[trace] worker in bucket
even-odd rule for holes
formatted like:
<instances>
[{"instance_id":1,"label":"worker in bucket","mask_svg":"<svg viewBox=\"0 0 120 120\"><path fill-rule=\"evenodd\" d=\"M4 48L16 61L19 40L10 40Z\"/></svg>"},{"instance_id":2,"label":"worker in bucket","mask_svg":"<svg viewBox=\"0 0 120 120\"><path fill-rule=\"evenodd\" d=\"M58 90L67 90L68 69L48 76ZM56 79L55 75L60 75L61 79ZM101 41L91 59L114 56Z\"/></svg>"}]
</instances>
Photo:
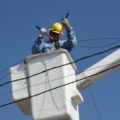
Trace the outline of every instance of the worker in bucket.
<instances>
[{"instance_id":1,"label":"worker in bucket","mask_svg":"<svg viewBox=\"0 0 120 120\"><path fill-rule=\"evenodd\" d=\"M49 30L49 34L45 28L40 28L40 32L39 33L38 38L34 43L33 47L32 48L32 54L43 53L56 50L57 49L62 48L68 50L70 52L72 49L77 43L77 41L75 33L73 30L71 25L70 24L69 20L67 18L63 18L62 20L62 24L58 22L55 22ZM63 28L67 29L66 30L67 38L67 40L59 40L60 36L63 35ZM49 39L46 39L45 41L44 36L47 35Z\"/></svg>"}]
</instances>

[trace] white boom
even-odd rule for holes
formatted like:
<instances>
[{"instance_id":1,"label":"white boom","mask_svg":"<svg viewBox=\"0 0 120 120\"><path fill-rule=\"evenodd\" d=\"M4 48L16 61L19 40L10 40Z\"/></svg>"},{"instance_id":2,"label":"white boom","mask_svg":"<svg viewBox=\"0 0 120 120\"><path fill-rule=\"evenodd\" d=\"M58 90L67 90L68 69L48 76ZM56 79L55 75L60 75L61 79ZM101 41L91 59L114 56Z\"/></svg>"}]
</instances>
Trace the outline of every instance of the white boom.
<instances>
[{"instance_id":1,"label":"white boom","mask_svg":"<svg viewBox=\"0 0 120 120\"><path fill-rule=\"evenodd\" d=\"M81 80L77 82L77 88L80 90L86 87L102 77L106 74L113 70L116 65L120 64L120 49L117 50L100 61L93 65L87 69L83 71L83 72L78 75L77 76L77 80ZM89 77L90 76L92 77ZM84 78L86 79L83 79Z\"/></svg>"}]
</instances>

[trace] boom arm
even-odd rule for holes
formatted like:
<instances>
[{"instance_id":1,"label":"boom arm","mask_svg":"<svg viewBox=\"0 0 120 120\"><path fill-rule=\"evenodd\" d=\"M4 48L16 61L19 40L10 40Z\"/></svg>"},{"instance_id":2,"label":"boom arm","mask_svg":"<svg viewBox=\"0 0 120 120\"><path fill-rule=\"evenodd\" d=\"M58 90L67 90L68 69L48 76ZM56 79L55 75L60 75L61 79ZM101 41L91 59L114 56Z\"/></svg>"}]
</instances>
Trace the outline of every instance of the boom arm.
<instances>
[{"instance_id":1,"label":"boom arm","mask_svg":"<svg viewBox=\"0 0 120 120\"><path fill-rule=\"evenodd\" d=\"M105 58L95 64L84 71L78 75L77 76L77 80L81 79L82 79L82 80L81 80L77 82L77 88L80 90L86 87L102 77L106 74L113 70L115 68L111 69L110 68L111 68L116 65L120 64L120 49L117 50L111 54L109 55ZM88 77L91 76L93 77ZM81 78L86 78L84 79ZM108 70L109 68L110 70ZM102 72L103 71L105 72Z\"/></svg>"}]
</instances>

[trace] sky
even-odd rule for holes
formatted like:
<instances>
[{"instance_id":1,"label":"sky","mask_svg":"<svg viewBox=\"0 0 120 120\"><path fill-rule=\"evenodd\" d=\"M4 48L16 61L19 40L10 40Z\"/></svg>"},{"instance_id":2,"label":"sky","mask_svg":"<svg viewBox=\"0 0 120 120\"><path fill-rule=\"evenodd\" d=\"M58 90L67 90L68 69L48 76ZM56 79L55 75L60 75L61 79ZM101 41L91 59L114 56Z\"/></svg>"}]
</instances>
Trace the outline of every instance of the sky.
<instances>
[{"instance_id":1,"label":"sky","mask_svg":"<svg viewBox=\"0 0 120 120\"><path fill-rule=\"evenodd\" d=\"M118 0L72 0L69 1L61 0L60 1L54 0L0 0L0 56L1 54L0 61L0 71L12 65L17 62L23 60L27 56L31 55L31 49L34 42L37 38L39 32L35 26L38 25L41 27L45 27L48 29L54 22L59 21L59 23L68 11L69 13L69 19L74 31L76 32L77 39L80 41L76 47L72 50L71 55L74 60L94 53L102 51L120 44L115 38L119 38L120 34L120 14L119 16L120 9L119 4L120 6L120 1ZM120 93L119 95L120 88L120 84L119 77L120 69L118 68L105 76L100 80L95 83L89 87L81 91L81 93L84 99L84 103L79 106L80 114L80 120L120 120L120 113L119 115L120 108ZM32 117L24 115L15 104L13 104L8 106L0 108L0 119L5 120L32 120ZM112 51L102 55L96 56L92 58L87 59L76 64L77 66L77 73L79 73L83 70L89 67L109 54L114 51ZM1 88L0 89L0 105L10 102L12 99L10 90L11 90L10 84ZM2 77L7 74L8 70L0 73L0 84L6 81L10 81L10 76ZM60 38L66 38L65 35Z\"/></svg>"}]
</instances>

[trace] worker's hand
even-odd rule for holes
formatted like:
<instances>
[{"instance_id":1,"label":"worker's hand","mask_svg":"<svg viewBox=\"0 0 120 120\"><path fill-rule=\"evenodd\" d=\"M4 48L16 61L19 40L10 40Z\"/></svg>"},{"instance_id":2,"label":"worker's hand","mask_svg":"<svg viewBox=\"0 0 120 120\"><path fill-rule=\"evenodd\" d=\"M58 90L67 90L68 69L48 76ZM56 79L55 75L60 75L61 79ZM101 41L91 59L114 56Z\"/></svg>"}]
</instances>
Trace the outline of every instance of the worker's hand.
<instances>
[{"instance_id":1,"label":"worker's hand","mask_svg":"<svg viewBox=\"0 0 120 120\"><path fill-rule=\"evenodd\" d=\"M72 26L70 24L68 19L67 18L63 18L62 21L62 23L65 27L67 31L71 31L72 30Z\"/></svg>"},{"instance_id":2,"label":"worker's hand","mask_svg":"<svg viewBox=\"0 0 120 120\"><path fill-rule=\"evenodd\" d=\"M39 37L45 37L43 36L47 33L47 29L45 28L41 28L40 30Z\"/></svg>"},{"instance_id":3,"label":"worker's hand","mask_svg":"<svg viewBox=\"0 0 120 120\"><path fill-rule=\"evenodd\" d=\"M40 31L40 33L44 35L45 34L47 33L47 29L45 28L41 28Z\"/></svg>"}]
</instances>

